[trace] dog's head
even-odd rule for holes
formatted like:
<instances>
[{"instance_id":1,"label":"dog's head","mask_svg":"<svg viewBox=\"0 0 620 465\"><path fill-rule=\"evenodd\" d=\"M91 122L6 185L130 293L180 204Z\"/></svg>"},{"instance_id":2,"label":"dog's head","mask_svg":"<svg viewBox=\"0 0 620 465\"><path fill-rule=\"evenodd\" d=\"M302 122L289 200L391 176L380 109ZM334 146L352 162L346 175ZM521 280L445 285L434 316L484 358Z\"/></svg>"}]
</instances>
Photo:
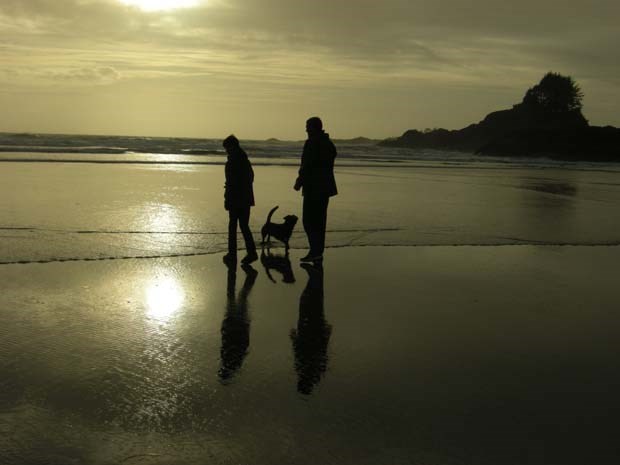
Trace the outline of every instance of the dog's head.
<instances>
[{"instance_id":1,"label":"dog's head","mask_svg":"<svg viewBox=\"0 0 620 465\"><path fill-rule=\"evenodd\" d=\"M297 223L298 219L299 218L295 215L286 215L288 216L284 216L284 223L292 227Z\"/></svg>"}]
</instances>

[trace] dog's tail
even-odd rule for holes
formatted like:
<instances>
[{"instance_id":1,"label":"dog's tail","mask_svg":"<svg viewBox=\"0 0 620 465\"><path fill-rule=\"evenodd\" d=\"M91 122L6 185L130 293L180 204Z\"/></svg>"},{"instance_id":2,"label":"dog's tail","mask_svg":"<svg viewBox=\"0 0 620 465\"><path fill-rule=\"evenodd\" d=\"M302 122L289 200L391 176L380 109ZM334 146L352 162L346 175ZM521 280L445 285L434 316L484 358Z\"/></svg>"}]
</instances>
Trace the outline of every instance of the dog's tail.
<instances>
[{"instance_id":1,"label":"dog's tail","mask_svg":"<svg viewBox=\"0 0 620 465\"><path fill-rule=\"evenodd\" d=\"M267 219L267 223L269 223L273 214L279 207L280 206L275 206L275 207L271 209L268 215Z\"/></svg>"}]
</instances>

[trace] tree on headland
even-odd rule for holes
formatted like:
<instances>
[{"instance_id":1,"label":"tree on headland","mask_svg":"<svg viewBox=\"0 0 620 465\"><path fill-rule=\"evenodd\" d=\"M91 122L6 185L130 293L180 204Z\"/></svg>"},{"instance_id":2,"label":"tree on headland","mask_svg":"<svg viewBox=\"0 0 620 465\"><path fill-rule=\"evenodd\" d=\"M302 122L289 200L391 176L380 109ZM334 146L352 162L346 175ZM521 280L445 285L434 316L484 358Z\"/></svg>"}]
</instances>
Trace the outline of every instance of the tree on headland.
<instances>
[{"instance_id":1,"label":"tree on headland","mask_svg":"<svg viewBox=\"0 0 620 465\"><path fill-rule=\"evenodd\" d=\"M420 131L413 129L407 130L400 137L380 142L383 146L465 151L486 155L530 157L543 156L566 160L609 161L620 162L620 128L590 126L582 111L583 92L573 78L549 71L539 83L528 89L521 102L508 109L495 111L487 114L483 120L458 130L436 129Z\"/></svg>"},{"instance_id":2,"label":"tree on headland","mask_svg":"<svg viewBox=\"0 0 620 465\"><path fill-rule=\"evenodd\" d=\"M522 104L527 107L532 107L555 113L564 113L580 111L582 108L583 93L577 83L569 76L564 76L558 73L548 72L541 80L538 84L528 89L523 99Z\"/></svg>"}]
</instances>

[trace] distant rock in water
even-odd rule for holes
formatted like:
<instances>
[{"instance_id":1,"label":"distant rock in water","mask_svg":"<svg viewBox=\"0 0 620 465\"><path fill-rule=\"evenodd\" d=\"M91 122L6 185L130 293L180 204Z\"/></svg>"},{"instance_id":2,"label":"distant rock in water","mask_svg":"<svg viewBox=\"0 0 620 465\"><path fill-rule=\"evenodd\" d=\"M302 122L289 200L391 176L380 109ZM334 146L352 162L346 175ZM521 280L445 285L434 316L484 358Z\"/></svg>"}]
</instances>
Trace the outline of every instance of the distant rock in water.
<instances>
[{"instance_id":1,"label":"distant rock in water","mask_svg":"<svg viewBox=\"0 0 620 465\"><path fill-rule=\"evenodd\" d=\"M379 142L383 146L458 150L490 155L529 157L545 156L558 159L600 161L620 161L620 129L609 126L605 127L590 126L581 112L581 101L583 94L572 78L549 72L538 84L528 90L521 103L514 105L512 109L497 111L489 114L482 121L459 130L436 129L423 131L409 130L399 137Z\"/></svg>"},{"instance_id":2,"label":"distant rock in water","mask_svg":"<svg viewBox=\"0 0 620 465\"><path fill-rule=\"evenodd\" d=\"M359 136L361 137L357 137L350 139L334 139L334 142L344 143L348 144L357 145L357 144L362 145L375 144L379 142L381 142L377 140L368 138Z\"/></svg>"}]
</instances>

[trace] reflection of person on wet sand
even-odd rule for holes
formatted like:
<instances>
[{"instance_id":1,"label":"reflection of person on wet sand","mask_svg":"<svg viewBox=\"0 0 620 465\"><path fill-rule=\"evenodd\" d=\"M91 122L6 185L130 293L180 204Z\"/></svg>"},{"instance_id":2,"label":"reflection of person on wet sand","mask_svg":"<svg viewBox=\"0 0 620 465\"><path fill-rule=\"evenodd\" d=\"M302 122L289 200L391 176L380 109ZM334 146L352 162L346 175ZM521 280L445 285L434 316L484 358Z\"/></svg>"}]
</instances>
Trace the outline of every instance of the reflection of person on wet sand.
<instances>
[{"instance_id":1,"label":"reflection of person on wet sand","mask_svg":"<svg viewBox=\"0 0 620 465\"><path fill-rule=\"evenodd\" d=\"M224 382L231 379L241 367L248 351L250 339L250 321L248 315L247 299L256 279L258 272L249 265L243 265L242 268L246 274L244 284L235 299L236 270L234 266L229 267L227 286L227 306L221 329L222 340L221 349L221 366L219 372L220 380Z\"/></svg>"},{"instance_id":2,"label":"reflection of person on wet sand","mask_svg":"<svg viewBox=\"0 0 620 465\"><path fill-rule=\"evenodd\" d=\"M297 389L299 393L310 395L326 370L328 361L327 349L332 329L325 319L324 310L323 271L322 265L313 266L309 264L301 264L308 273L308 282L300 298L299 315L297 329L291 330L291 337L295 358L295 366L298 377Z\"/></svg>"}]
</instances>

